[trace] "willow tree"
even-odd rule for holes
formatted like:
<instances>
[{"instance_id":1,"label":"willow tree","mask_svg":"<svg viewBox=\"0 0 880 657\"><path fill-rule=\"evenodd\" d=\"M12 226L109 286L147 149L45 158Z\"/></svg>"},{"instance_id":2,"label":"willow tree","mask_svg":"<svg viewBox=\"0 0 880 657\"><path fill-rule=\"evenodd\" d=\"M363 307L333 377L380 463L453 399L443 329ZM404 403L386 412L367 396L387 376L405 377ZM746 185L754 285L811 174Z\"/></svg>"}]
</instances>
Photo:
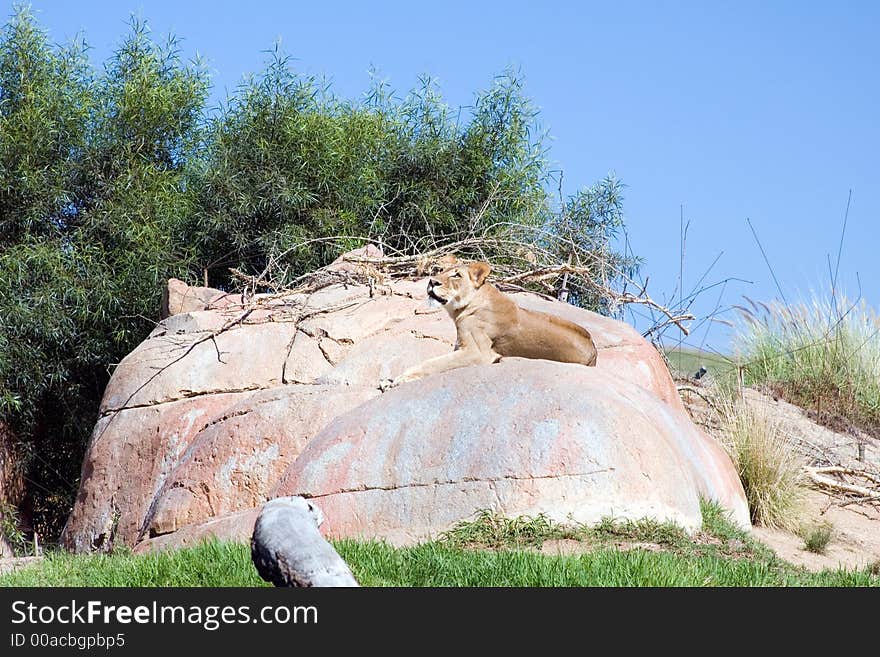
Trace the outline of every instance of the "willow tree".
<instances>
[{"instance_id":1,"label":"willow tree","mask_svg":"<svg viewBox=\"0 0 880 657\"><path fill-rule=\"evenodd\" d=\"M488 90L477 94L471 117L465 122L444 103L432 79L423 79L419 87L400 100L379 82L359 102L341 100L315 78L297 75L286 57L276 52L265 70L244 83L210 124L196 227L189 232L200 236L203 264L215 284L224 285L230 265L258 273L277 255L292 276L322 265L367 237L410 254L432 241L469 230L477 217L487 227L494 222L539 221L546 209L544 152L535 137L534 111L522 91L522 80L511 73L498 78ZM321 241L325 238L349 236L352 240Z\"/></svg>"},{"instance_id":2,"label":"willow tree","mask_svg":"<svg viewBox=\"0 0 880 657\"><path fill-rule=\"evenodd\" d=\"M4 28L0 45L0 290L0 413L20 438L31 496L28 502L37 529L54 535L66 516L79 475L80 460L111 368L144 337L157 313L163 279L188 271L186 250L180 246L175 225L190 209L186 187L186 164L198 141L198 126L208 85L203 70L182 64L173 42L160 46L151 41L144 24L136 22L100 75L89 65L82 40L62 47L52 46L27 9L18 9Z\"/></svg>"}]
</instances>

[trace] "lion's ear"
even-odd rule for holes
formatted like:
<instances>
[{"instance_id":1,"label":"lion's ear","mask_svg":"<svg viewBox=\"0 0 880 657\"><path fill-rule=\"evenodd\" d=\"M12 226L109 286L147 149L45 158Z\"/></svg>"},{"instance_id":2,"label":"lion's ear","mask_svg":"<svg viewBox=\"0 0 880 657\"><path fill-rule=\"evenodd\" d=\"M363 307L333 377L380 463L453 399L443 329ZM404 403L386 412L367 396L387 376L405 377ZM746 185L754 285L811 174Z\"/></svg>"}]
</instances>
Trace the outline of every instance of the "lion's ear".
<instances>
[{"instance_id":1,"label":"lion's ear","mask_svg":"<svg viewBox=\"0 0 880 657\"><path fill-rule=\"evenodd\" d=\"M490 265L485 262L475 262L468 265L468 270L470 277L474 284L478 289L485 281L491 269Z\"/></svg>"}]
</instances>

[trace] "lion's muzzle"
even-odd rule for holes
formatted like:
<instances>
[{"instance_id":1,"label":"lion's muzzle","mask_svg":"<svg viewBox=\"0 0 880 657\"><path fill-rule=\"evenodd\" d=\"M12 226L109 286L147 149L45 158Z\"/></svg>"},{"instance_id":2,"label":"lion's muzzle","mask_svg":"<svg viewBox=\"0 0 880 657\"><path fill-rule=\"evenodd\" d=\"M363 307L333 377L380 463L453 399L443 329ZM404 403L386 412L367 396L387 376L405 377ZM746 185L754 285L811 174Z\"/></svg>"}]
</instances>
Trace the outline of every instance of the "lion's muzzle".
<instances>
[{"instance_id":1,"label":"lion's muzzle","mask_svg":"<svg viewBox=\"0 0 880 657\"><path fill-rule=\"evenodd\" d=\"M439 282L432 279L429 279L427 287L427 293L428 297L442 304L446 304L447 300L438 295L434 292L434 288L440 285Z\"/></svg>"}]
</instances>

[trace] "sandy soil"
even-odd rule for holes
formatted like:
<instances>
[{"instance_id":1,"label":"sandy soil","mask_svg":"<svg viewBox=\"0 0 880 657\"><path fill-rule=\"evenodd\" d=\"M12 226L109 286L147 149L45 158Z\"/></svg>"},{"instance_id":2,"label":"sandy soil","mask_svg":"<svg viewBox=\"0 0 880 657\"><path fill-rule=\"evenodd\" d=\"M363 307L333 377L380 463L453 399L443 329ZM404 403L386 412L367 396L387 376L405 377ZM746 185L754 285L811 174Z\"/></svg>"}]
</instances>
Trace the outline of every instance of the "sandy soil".
<instances>
[{"instance_id":1,"label":"sandy soil","mask_svg":"<svg viewBox=\"0 0 880 657\"><path fill-rule=\"evenodd\" d=\"M809 491L805 505L805 522L815 524L829 522L832 528L832 536L824 555L806 551L803 538L790 532L759 527L753 528L753 536L769 546L782 558L796 565L801 565L811 570L843 567L848 569L860 568L880 562L880 514L876 507L860 505L842 507L835 504L835 498L818 491Z\"/></svg>"},{"instance_id":2,"label":"sandy soil","mask_svg":"<svg viewBox=\"0 0 880 657\"><path fill-rule=\"evenodd\" d=\"M880 562L880 504L847 504L846 498L810 488L804 501L802 522L807 525L831 523L832 537L824 555L806 551L803 538L792 532L758 527L753 528L754 536L772 548L783 559L813 570L842 567L848 568L861 567ZM851 469L880 473L880 441L862 432L840 433L817 424L799 407L752 389L746 389L743 394L747 403L768 408L790 438L804 465L840 465ZM685 391L682 397L695 422L700 425L711 435L717 433L717 422L710 406L700 395ZM701 391L711 397L711 389ZM692 380L685 385L693 386Z\"/></svg>"}]
</instances>

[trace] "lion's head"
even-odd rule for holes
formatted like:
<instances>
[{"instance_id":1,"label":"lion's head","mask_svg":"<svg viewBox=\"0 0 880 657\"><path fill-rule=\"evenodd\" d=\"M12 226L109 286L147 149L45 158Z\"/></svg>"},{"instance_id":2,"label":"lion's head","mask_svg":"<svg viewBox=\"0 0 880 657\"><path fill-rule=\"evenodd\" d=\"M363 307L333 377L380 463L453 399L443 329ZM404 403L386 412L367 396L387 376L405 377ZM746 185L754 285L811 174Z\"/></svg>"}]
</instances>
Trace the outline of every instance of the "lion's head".
<instances>
[{"instance_id":1,"label":"lion's head","mask_svg":"<svg viewBox=\"0 0 880 657\"><path fill-rule=\"evenodd\" d=\"M444 305L448 312L454 313L468 306L478 290L484 283L491 269L489 264L484 262L476 262L468 264L461 264L453 266L434 277L428 278L427 292L429 299Z\"/></svg>"}]
</instances>

